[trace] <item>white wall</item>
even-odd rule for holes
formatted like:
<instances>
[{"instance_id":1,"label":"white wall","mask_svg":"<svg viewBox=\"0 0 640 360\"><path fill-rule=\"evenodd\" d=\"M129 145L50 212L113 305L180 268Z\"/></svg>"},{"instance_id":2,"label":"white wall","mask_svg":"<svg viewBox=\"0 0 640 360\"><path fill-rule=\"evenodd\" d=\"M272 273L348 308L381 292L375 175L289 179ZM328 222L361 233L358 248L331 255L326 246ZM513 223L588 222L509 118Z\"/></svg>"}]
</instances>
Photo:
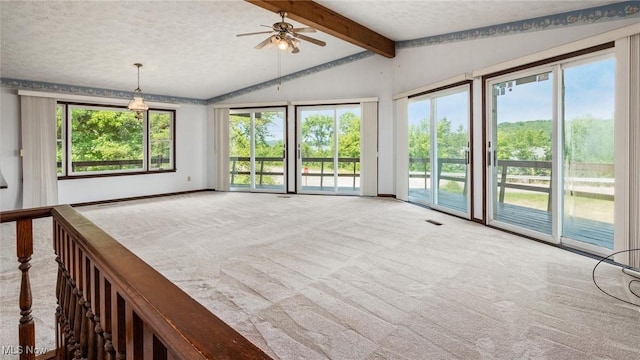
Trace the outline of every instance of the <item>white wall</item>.
<instances>
[{"instance_id":1,"label":"white wall","mask_svg":"<svg viewBox=\"0 0 640 360\"><path fill-rule=\"evenodd\" d=\"M379 148L378 189L379 194L395 194L395 175L394 115L391 97L395 94L403 92L509 60L618 28L637 23L639 19L629 19L540 31L420 47L398 49L395 59L387 59L377 55L307 76L282 84L279 91L274 87L265 89L227 100L225 104L257 103L275 101L291 101L375 97L379 97ZM481 134L481 113L474 112L474 131ZM483 145L478 140L475 144L481 148L475 152L474 161L480 163ZM475 205L482 206L481 191L476 191Z\"/></svg>"},{"instance_id":2,"label":"white wall","mask_svg":"<svg viewBox=\"0 0 640 360\"><path fill-rule=\"evenodd\" d=\"M77 203L195 190L206 189L206 157L207 107L203 105L182 105L176 112L176 172L137 175L58 180L58 189L59 203ZM0 210L20 209L22 203L21 170L21 160L19 156L20 138L19 98L16 90L3 88L0 94L2 104L0 122L0 138L2 142L0 149L0 158L2 171L8 183L8 188L0 190Z\"/></svg>"}]
</instances>

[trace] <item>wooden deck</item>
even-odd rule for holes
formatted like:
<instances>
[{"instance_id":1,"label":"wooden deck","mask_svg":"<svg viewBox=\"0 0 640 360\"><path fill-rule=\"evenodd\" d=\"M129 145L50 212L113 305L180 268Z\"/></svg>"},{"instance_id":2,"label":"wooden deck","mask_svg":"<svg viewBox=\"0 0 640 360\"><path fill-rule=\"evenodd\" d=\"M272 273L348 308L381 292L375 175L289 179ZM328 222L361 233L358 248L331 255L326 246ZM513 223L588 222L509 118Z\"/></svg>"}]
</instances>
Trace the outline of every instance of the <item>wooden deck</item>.
<instances>
[{"instance_id":1,"label":"wooden deck","mask_svg":"<svg viewBox=\"0 0 640 360\"><path fill-rule=\"evenodd\" d=\"M527 229L551 235L552 231L552 219L551 212L513 204L505 203L498 203L496 220ZM613 249L613 237L614 233L613 224L599 221L579 218L564 221L564 227L563 236L567 238L610 249ZM439 195L439 204L458 211L466 212L466 200L464 196L459 194L441 192ZM428 202L430 201L429 193L422 190L410 190L409 196Z\"/></svg>"},{"instance_id":2,"label":"wooden deck","mask_svg":"<svg viewBox=\"0 0 640 360\"><path fill-rule=\"evenodd\" d=\"M614 233L613 224L588 219L577 218L564 221L563 237L606 248L613 249L613 237ZM552 234L552 216L551 212L507 203L499 203L496 220L504 222L531 230L547 234Z\"/></svg>"},{"instance_id":3,"label":"wooden deck","mask_svg":"<svg viewBox=\"0 0 640 360\"><path fill-rule=\"evenodd\" d=\"M438 195L438 205L457 211L465 213L468 211L466 198L461 194L452 193L448 192L440 191ZM427 203L431 203L430 196L430 192L422 190L410 189L409 192L409 196L412 197L417 198Z\"/></svg>"}]
</instances>

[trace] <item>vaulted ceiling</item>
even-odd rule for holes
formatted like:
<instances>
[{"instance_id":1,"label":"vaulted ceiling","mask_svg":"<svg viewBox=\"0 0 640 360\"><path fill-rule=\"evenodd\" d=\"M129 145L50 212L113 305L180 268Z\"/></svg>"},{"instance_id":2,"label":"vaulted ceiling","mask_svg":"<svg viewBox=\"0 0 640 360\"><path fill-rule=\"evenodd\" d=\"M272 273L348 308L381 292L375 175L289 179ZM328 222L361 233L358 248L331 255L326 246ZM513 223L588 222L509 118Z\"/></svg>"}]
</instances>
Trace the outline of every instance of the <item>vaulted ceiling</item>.
<instances>
[{"instance_id":1,"label":"vaulted ceiling","mask_svg":"<svg viewBox=\"0 0 640 360\"><path fill-rule=\"evenodd\" d=\"M328 44L324 48L302 41L298 55L280 51L275 48L253 49L269 34L241 37L235 34L268 30L261 26L281 21L278 14L245 1L0 1L1 47L0 78L13 79L104 89L131 91L136 87L136 61L145 65L141 68L141 86L144 93L204 100L364 51L361 47L322 32L307 34ZM511 22L611 4L619 1L395 1L355 0L351 1L317 0L319 4L396 42ZM287 20L295 26L306 27L302 22Z\"/></svg>"}]
</instances>

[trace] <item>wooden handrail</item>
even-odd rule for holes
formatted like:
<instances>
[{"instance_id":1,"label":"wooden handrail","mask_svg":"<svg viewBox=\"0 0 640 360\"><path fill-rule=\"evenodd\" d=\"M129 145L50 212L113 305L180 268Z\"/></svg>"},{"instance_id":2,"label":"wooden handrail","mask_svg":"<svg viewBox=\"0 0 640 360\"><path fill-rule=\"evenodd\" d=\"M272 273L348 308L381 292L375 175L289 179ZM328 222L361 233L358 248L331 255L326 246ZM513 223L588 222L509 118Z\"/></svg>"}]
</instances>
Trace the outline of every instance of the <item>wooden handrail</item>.
<instances>
[{"instance_id":1,"label":"wooden handrail","mask_svg":"<svg viewBox=\"0 0 640 360\"><path fill-rule=\"evenodd\" d=\"M51 216L51 212L52 206L43 207L24 209L4 211L0 213L0 223L10 222L14 222L23 219L30 219L43 218Z\"/></svg>"},{"instance_id":2,"label":"wooden handrail","mask_svg":"<svg viewBox=\"0 0 640 360\"><path fill-rule=\"evenodd\" d=\"M507 180L508 167L542 169L551 169L552 165L551 161L524 160L498 160L497 166L501 168L500 175L498 181L498 202L504 202L506 188L545 193L549 195L548 200L548 209L551 210L551 194L552 190L551 183L547 186L537 186L525 184L509 183ZM590 171L605 172L612 173L614 169L614 164L588 163L571 163L572 170ZM574 196L612 201L614 200L614 195L581 191L571 191ZM453 158L439 158L438 161L440 165L445 163L454 164L464 164L466 160ZM448 176L439 174L438 180L448 180L462 182L466 183L466 174L464 177ZM409 158L409 163L417 163L430 164L430 158ZM431 174L425 168L424 174L409 174L409 178L430 178ZM442 166L438 166L439 171L442 172Z\"/></svg>"},{"instance_id":3,"label":"wooden handrail","mask_svg":"<svg viewBox=\"0 0 640 360\"><path fill-rule=\"evenodd\" d=\"M58 265L58 274L56 287L58 332L56 358L61 359L199 359L271 359L266 354L122 245L68 205L2 212L0 218L2 222L17 221L17 254L22 276L19 305L21 314L19 326L19 344L22 349L36 349L34 324L31 314L31 290L29 280L29 263L33 250L33 235L31 224L32 218L53 217L53 244ZM21 353L20 359L35 359L35 353Z\"/></svg>"},{"instance_id":4,"label":"wooden handrail","mask_svg":"<svg viewBox=\"0 0 640 360\"><path fill-rule=\"evenodd\" d=\"M253 174L258 176L257 184L262 185L263 183L263 175L285 176L283 172L264 171L264 162L284 162L285 159L278 157L255 157L254 161L260 163L259 170L254 171ZM317 162L321 163L321 169L319 173L303 172L302 171L301 176L306 177L320 177L320 186L322 187L324 177L329 176L333 176L333 171L327 175L324 170L324 163L330 163L334 162L334 158L323 158L319 157L309 158L308 157L303 159L307 162ZM241 156L230 156L231 165L230 176L231 174L230 184L235 185L235 175L250 175L253 173L248 170L237 170L237 162L247 162L251 161L251 157ZM338 163L353 163L352 172L348 173L338 173L337 177L349 177L353 178L352 187L356 189L356 180L360 175L357 171L357 164L360 163L360 158L352 158L340 157L338 159Z\"/></svg>"}]
</instances>

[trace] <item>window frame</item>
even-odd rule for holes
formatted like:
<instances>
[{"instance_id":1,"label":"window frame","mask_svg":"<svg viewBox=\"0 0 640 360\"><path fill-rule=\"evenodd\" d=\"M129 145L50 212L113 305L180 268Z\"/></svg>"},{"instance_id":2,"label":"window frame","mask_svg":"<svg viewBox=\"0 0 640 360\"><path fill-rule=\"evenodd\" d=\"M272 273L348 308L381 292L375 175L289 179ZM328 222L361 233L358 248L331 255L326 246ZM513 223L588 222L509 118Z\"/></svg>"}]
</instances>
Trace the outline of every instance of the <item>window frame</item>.
<instances>
[{"instance_id":1,"label":"window frame","mask_svg":"<svg viewBox=\"0 0 640 360\"><path fill-rule=\"evenodd\" d=\"M611 249L569 238L564 236L562 230L564 207L564 165L563 161L564 153L564 144L560 144L558 138L563 137L564 115L561 110L564 102L564 80L563 73L565 69L616 57L615 42L608 42L599 45L527 64L518 66L482 76L483 98L483 140L485 148L483 155L483 177L485 182L483 195L484 221L487 225L496 227L554 245L571 248L581 251L598 255L606 255ZM552 229L550 234L542 233L501 223L492 216L493 208L488 202L496 196L492 184L492 176L489 164L495 147L490 147L488 142L493 142L494 133L496 129L489 127L492 117L493 106L490 99L493 84L506 81L520 77L538 73L543 71L547 71L553 74L552 97L553 104L552 134L553 158L551 183ZM616 249L616 226L614 222L614 234L613 245ZM618 155L614 155L614 165L618 163ZM614 109L614 120L616 113Z\"/></svg>"},{"instance_id":2,"label":"window frame","mask_svg":"<svg viewBox=\"0 0 640 360\"><path fill-rule=\"evenodd\" d=\"M143 151L142 164L142 168L135 169L92 171L71 171L72 167L71 153L72 145L72 138L71 113L70 108L74 107L93 110L107 110L111 109L115 110L130 111L126 106L104 104L58 101L56 109L62 105L62 139L57 138L57 141L62 141L62 170L58 175L59 180L101 177L153 174L158 173L173 172L177 172L176 161L176 109L151 108L144 112L143 118L142 135L142 147ZM149 115L155 112L166 113L171 115L170 124L170 168L167 169L163 168L152 167L150 154L151 152L150 129Z\"/></svg>"}]
</instances>

